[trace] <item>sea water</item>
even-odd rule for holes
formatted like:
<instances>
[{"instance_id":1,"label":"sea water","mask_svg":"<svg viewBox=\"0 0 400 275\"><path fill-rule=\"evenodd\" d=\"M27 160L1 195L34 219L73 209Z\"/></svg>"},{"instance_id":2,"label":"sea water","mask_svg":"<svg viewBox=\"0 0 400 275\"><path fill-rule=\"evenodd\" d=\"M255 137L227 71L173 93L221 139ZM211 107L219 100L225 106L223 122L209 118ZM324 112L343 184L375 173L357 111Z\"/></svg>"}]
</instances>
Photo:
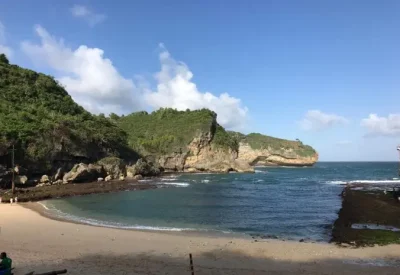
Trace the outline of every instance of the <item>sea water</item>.
<instances>
[{"instance_id":1,"label":"sea water","mask_svg":"<svg viewBox=\"0 0 400 275\"><path fill-rule=\"evenodd\" d=\"M291 168L287 167L256 167L254 174L188 174L169 176L155 181L161 188L142 191L129 191L107 194L101 194L46 201L42 204L55 215L65 219L96 225L120 228L150 230L214 232L253 235L285 239L308 239L318 241L329 241L331 229L341 205L340 193L347 182L380 183L400 183L398 176L398 164L394 162L378 162L374 163L362 162L349 162L327 163L321 162L312 167Z\"/></svg>"}]
</instances>

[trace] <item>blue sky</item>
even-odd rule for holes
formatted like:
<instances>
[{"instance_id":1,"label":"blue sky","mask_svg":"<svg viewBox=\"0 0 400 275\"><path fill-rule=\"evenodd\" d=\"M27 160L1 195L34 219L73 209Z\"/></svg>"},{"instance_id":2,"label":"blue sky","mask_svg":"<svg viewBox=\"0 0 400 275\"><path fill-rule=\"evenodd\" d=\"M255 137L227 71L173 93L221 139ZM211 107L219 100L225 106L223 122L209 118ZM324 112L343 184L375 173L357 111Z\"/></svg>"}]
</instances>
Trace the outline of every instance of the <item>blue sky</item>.
<instances>
[{"instance_id":1,"label":"blue sky","mask_svg":"<svg viewBox=\"0 0 400 275\"><path fill-rule=\"evenodd\" d=\"M12 63L54 75L62 83L77 102L93 112L107 112L127 113L141 109L152 110L161 107L172 107L180 109L209 107L218 113L219 122L228 128L249 132L257 132L289 139L297 138L317 148L323 161L348 160L398 160L396 147L400 141L400 125L399 94L400 80L400 1L202 1L37 1L34 5L22 0L0 2L0 51L7 52Z\"/></svg>"}]
</instances>

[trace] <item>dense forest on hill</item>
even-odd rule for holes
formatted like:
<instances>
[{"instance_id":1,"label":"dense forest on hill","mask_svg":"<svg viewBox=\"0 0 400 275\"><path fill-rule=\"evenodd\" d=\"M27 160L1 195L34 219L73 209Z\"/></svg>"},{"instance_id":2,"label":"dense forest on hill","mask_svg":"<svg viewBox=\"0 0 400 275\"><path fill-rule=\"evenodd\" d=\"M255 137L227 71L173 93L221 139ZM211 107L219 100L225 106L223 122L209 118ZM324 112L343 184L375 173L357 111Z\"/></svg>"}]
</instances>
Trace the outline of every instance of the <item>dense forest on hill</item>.
<instances>
[{"instance_id":1,"label":"dense forest on hill","mask_svg":"<svg viewBox=\"0 0 400 275\"><path fill-rule=\"evenodd\" d=\"M212 139L212 145L219 148L225 149L238 150L237 145L232 137L228 135L224 128L216 123L216 114L208 109L179 111L167 108L167 109L162 108L151 113L143 112L133 113L127 116L119 117L115 115L111 116L123 130L127 131L129 145L135 150L143 154L168 154L185 150L188 144L196 137L206 134L211 134L210 139Z\"/></svg>"},{"instance_id":2,"label":"dense forest on hill","mask_svg":"<svg viewBox=\"0 0 400 275\"><path fill-rule=\"evenodd\" d=\"M134 153L127 149L127 134L110 120L104 117L91 114L75 103L63 87L52 77L10 64L3 53L0 58L0 164L9 164L10 158L7 150L13 144L15 145L16 161L25 164L39 163L50 169L53 161L95 160L105 156L112 155L120 156L122 152L133 157Z\"/></svg>"}]
</instances>

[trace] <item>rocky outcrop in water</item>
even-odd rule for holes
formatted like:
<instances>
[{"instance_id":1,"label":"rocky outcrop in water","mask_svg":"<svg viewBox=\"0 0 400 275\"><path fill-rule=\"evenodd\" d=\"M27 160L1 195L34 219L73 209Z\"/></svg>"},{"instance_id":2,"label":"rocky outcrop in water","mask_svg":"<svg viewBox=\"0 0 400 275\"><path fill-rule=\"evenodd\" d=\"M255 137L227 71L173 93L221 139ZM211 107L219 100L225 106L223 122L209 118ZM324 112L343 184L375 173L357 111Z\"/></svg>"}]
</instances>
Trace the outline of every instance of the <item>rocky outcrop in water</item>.
<instances>
[{"instance_id":1,"label":"rocky outcrop in water","mask_svg":"<svg viewBox=\"0 0 400 275\"><path fill-rule=\"evenodd\" d=\"M316 152L310 155L299 155L294 149L290 148L285 148L277 150L271 148L259 149L253 149L248 143L244 142L240 142L238 159L246 162L252 165L279 166L311 166L315 164L318 160L318 155Z\"/></svg>"},{"instance_id":2,"label":"rocky outcrop in water","mask_svg":"<svg viewBox=\"0 0 400 275\"><path fill-rule=\"evenodd\" d=\"M238 157L237 159L248 163L253 166L255 165L276 166L311 166L318 161L318 154L310 145L305 145L299 140L292 141L290 140L281 139L256 133L252 133L247 135L235 132L229 132L231 136L236 139L239 145L238 150Z\"/></svg>"}]
</instances>

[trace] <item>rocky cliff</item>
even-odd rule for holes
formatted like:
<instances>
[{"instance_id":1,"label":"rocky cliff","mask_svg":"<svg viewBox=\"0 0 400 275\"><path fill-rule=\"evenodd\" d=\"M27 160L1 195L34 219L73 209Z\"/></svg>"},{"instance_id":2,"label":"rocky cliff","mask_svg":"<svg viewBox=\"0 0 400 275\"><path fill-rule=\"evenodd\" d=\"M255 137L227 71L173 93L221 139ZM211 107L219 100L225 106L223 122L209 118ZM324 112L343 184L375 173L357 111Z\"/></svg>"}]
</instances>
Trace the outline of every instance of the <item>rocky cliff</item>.
<instances>
[{"instance_id":1,"label":"rocky cliff","mask_svg":"<svg viewBox=\"0 0 400 275\"><path fill-rule=\"evenodd\" d=\"M318 161L318 154L311 146L305 145L300 140L293 141L276 138L256 133L245 135L235 132L229 132L232 137L236 139L239 145L238 156L238 160L244 161L252 165L281 166L311 166Z\"/></svg>"},{"instance_id":2,"label":"rocky cliff","mask_svg":"<svg viewBox=\"0 0 400 275\"><path fill-rule=\"evenodd\" d=\"M216 172L227 172L231 171L244 172L254 172L253 168L247 163L237 159L238 153L238 145L235 140L226 132L224 128L217 124L216 114L210 110L180 111L169 109L161 109L150 114L145 112L134 113L128 116L115 118L118 125L128 133L129 145L147 159L160 165L166 171L189 172L199 172L203 171Z\"/></svg>"}]
</instances>

